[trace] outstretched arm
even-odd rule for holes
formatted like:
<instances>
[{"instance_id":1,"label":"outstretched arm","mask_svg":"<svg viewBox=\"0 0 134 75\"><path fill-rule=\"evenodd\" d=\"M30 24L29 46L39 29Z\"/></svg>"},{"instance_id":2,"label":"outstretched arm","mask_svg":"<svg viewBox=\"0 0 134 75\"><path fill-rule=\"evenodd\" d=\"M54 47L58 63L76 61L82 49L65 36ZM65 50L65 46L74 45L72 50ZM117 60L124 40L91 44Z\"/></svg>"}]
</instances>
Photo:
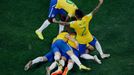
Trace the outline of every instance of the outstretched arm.
<instances>
[{"instance_id":1,"label":"outstretched arm","mask_svg":"<svg viewBox=\"0 0 134 75\"><path fill-rule=\"evenodd\" d=\"M63 25L63 26L71 24L68 22L58 21L55 19L53 19L53 22L56 23Z\"/></svg>"},{"instance_id":2,"label":"outstretched arm","mask_svg":"<svg viewBox=\"0 0 134 75\"><path fill-rule=\"evenodd\" d=\"M95 9L91 12L93 16L95 14L103 3L103 0L99 0L99 2Z\"/></svg>"}]
</instances>

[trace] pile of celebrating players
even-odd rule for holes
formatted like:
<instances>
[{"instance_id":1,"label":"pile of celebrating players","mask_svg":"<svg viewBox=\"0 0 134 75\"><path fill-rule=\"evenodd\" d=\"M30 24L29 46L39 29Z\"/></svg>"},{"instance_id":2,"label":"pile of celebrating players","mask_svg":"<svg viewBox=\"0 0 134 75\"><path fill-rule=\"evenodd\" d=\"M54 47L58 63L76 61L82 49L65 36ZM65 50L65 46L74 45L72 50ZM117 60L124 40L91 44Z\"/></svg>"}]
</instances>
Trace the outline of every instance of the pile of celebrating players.
<instances>
[{"instance_id":1,"label":"pile of celebrating players","mask_svg":"<svg viewBox=\"0 0 134 75\"><path fill-rule=\"evenodd\" d=\"M91 12L86 15L84 15L82 11L77 7L75 3L70 0L51 0L50 3L48 19L45 20L41 27L36 30L35 32L39 38L39 39L44 40L44 38L42 32L45 29L52 23L55 23L59 25L59 33L52 41L51 47L48 53L47 53L43 56L38 57L32 60L31 60L25 65L24 70L26 70L26 71L30 69L32 65L42 62L51 62L52 64L48 67L46 67L46 75L65 75L69 74L68 72L72 69L74 64L76 64L79 68L81 70L90 70L92 69L87 66L83 65L80 60L80 59L84 59L88 61L88 60L92 60L99 64L102 64L101 60L96 56L98 55L90 55L89 52L93 50L97 50L100 55L101 59L107 58L110 57L110 54L106 54L104 53L100 44L96 37L91 34L89 24L90 26L90 20L91 22L92 18L96 13L100 7L103 3L103 0L99 0L99 2L97 6ZM55 19L57 18L55 17L60 16L60 20ZM52 33L54 32L52 31L51 31ZM73 29L74 31L71 30Z\"/></svg>"}]
</instances>

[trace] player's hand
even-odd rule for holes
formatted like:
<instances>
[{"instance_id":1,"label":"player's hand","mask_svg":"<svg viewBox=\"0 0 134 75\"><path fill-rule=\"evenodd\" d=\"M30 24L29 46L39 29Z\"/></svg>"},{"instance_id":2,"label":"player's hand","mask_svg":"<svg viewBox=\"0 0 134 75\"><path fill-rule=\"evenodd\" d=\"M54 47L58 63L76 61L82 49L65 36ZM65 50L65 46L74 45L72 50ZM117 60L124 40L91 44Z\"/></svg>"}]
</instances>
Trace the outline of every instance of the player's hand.
<instances>
[{"instance_id":1,"label":"player's hand","mask_svg":"<svg viewBox=\"0 0 134 75\"><path fill-rule=\"evenodd\" d=\"M61 26L62 25L65 25L67 23L65 22L60 21Z\"/></svg>"},{"instance_id":2,"label":"player's hand","mask_svg":"<svg viewBox=\"0 0 134 75\"><path fill-rule=\"evenodd\" d=\"M104 3L103 2L103 0L99 0L100 4Z\"/></svg>"}]
</instances>

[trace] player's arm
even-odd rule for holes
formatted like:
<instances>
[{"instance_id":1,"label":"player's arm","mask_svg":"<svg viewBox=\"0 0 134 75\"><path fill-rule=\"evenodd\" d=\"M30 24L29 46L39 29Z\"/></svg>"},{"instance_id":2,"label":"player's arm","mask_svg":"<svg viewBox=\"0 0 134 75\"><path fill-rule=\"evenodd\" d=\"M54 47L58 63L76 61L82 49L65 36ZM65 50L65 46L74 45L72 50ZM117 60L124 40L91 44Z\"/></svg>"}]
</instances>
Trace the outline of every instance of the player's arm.
<instances>
[{"instance_id":1,"label":"player's arm","mask_svg":"<svg viewBox=\"0 0 134 75\"><path fill-rule=\"evenodd\" d=\"M77 48L75 49L78 49L78 45L79 45L77 41L68 34L65 36L65 37L75 43Z\"/></svg>"},{"instance_id":2,"label":"player's arm","mask_svg":"<svg viewBox=\"0 0 134 75\"><path fill-rule=\"evenodd\" d=\"M70 26L66 25L66 29L69 33L70 31ZM69 14L66 18L65 22L66 22L70 19Z\"/></svg>"},{"instance_id":3,"label":"player's arm","mask_svg":"<svg viewBox=\"0 0 134 75\"><path fill-rule=\"evenodd\" d=\"M99 0L99 2L95 9L89 14L89 16L92 15L94 15L98 10L103 3L103 0Z\"/></svg>"},{"instance_id":4,"label":"player's arm","mask_svg":"<svg viewBox=\"0 0 134 75\"><path fill-rule=\"evenodd\" d=\"M63 25L63 26L68 25L71 23L69 22L58 21L55 19L53 19L53 22L56 23Z\"/></svg>"},{"instance_id":5,"label":"player's arm","mask_svg":"<svg viewBox=\"0 0 134 75\"><path fill-rule=\"evenodd\" d=\"M67 16L65 22L67 22L70 18L71 17Z\"/></svg>"}]
</instances>

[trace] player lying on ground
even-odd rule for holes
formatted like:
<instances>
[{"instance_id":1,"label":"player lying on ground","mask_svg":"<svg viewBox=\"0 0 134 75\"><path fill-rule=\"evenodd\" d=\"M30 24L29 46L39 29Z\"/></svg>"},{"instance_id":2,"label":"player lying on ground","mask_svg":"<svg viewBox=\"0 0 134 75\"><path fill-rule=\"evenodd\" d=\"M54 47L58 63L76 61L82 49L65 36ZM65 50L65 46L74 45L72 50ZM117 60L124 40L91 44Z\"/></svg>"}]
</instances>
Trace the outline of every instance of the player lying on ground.
<instances>
[{"instance_id":1,"label":"player lying on ground","mask_svg":"<svg viewBox=\"0 0 134 75\"><path fill-rule=\"evenodd\" d=\"M53 40L53 44L51 46L51 51L53 52L55 61L59 61L61 56L61 52L64 53L65 53L70 56L73 61L78 65L80 69L90 69L88 68L81 64L81 63L78 58L78 57L75 56L71 48L66 42L69 40L73 41L74 42L75 42L77 48L78 44L77 41L75 39L71 38L69 34L67 32L63 32L61 33ZM41 58L40 57L35 60L39 60L35 62L38 62ZM44 59L43 57L42 61ZM29 67L28 68L29 70ZM27 68L26 69L27 71Z\"/></svg>"},{"instance_id":2,"label":"player lying on ground","mask_svg":"<svg viewBox=\"0 0 134 75\"><path fill-rule=\"evenodd\" d=\"M78 7L74 4L75 3L70 0L51 0L50 5L49 12L49 16L47 20L45 20L45 21L40 28L36 30L36 34L37 34L39 38L43 40L44 38L42 34L42 31L47 27L48 27L49 24L54 22L55 18L57 14L65 15L66 11L68 15L65 20L64 17L62 21L66 21L65 22L69 20L69 16L70 18L75 16L75 13L79 11ZM60 26L59 29L59 34L62 30L63 32L64 26L60 25L59 25Z\"/></svg>"},{"instance_id":3,"label":"player lying on ground","mask_svg":"<svg viewBox=\"0 0 134 75\"><path fill-rule=\"evenodd\" d=\"M32 65L42 62L54 62L54 55L52 51L49 52L43 56L40 56L34 59L29 61L25 66L24 70L27 71ZM69 40L68 42L69 46L70 44L72 48L77 48L76 47L75 44ZM94 48L90 45L87 46L87 48L89 49L85 51L87 51L86 53L88 53L88 51L89 50L94 50ZM50 70L54 69L52 68L54 67L49 67ZM53 66L56 66L56 63L53 63ZM73 38L75 37L71 35L72 39ZM73 49L73 50L74 50L75 49Z\"/></svg>"},{"instance_id":4,"label":"player lying on ground","mask_svg":"<svg viewBox=\"0 0 134 75\"><path fill-rule=\"evenodd\" d=\"M65 25L71 25L69 26L75 30L77 34L76 39L78 41L79 45L79 49L81 54L85 53L86 45L88 43L96 48L99 53L100 53L101 57L101 58L105 58L110 56L110 54L104 54L102 50L102 48L98 40L93 36L92 35L90 32L89 27L89 23L91 20L93 16L97 11L102 4L103 2L103 0L99 0L99 4L97 6L92 12L87 15L84 16L84 14L82 12L78 10L75 14L77 16L75 16L77 20L78 21L68 22L70 23L60 22L55 20L55 22L59 23L63 23Z\"/></svg>"},{"instance_id":5,"label":"player lying on ground","mask_svg":"<svg viewBox=\"0 0 134 75\"><path fill-rule=\"evenodd\" d=\"M55 58L54 56L55 61L59 61L61 56L61 53L66 53L69 57L70 55L70 57L79 67L79 69L90 69L81 64L80 59L79 61L78 57L75 56L72 49L71 48L67 43L68 39L69 40L73 41L76 45L77 48L75 49L78 49L78 42L74 39L70 37L69 33L65 32L63 32L58 35L57 36L53 41L52 48L51 46L53 53L54 51L54 54Z\"/></svg>"},{"instance_id":6,"label":"player lying on ground","mask_svg":"<svg viewBox=\"0 0 134 75\"><path fill-rule=\"evenodd\" d=\"M53 75L57 74L55 75L63 73L62 72L62 67L66 66L65 65L65 61L67 61L71 62L72 61L72 63L69 63L69 66L68 66L70 71L72 68L69 67L74 67L72 66L74 65L71 66L71 64L74 64L74 63L70 58L67 54L63 53L61 54L63 54L62 58L59 63L61 64L63 64L59 66L58 70L57 70L51 74ZM95 56L91 56L91 55L85 53L83 56L84 59L93 60L94 60L99 64L101 64L101 62L95 54ZM81 57L79 55L79 51L76 49L76 47L75 43L70 40L68 40L68 43L71 47L74 53L77 57ZM48 67L47 69L47 75L50 75L50 73L52 70L51 68L51 71ZM69 35L73 38L75 38L75 35L73 34ZM88 48L93 49L93 47L89 45L88 44ZM50 67L52 67L55 62L53 63L52 64ZM67 73L66 71L64 74ZM61 62L62 63L60 63L60 62ZM55 67L56 67L56 66L55 65Z\"/></svg>"}]
</instances>

